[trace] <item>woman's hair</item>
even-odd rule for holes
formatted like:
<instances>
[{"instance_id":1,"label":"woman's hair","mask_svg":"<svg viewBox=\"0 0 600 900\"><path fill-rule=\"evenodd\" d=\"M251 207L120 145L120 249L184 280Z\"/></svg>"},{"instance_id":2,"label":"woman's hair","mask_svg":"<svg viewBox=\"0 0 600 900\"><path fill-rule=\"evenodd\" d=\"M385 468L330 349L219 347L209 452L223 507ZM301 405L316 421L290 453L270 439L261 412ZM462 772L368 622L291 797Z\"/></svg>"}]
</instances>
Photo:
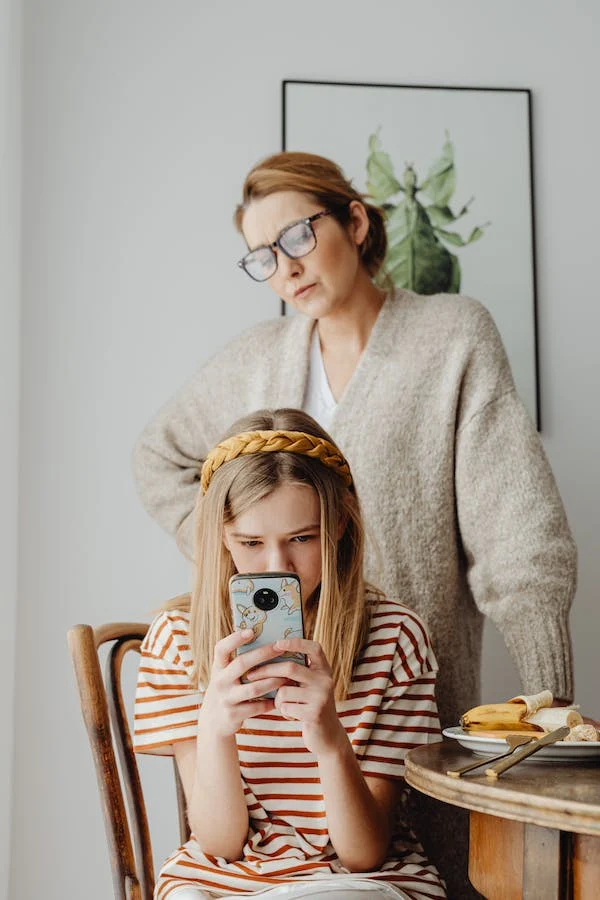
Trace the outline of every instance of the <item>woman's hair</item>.
<instances>
[{"instance_id":1,"label":"woman's hair","mask_svg":"<svg viewBox=\"0 0 600 900\"><path fill-rule=\"evenodd\" d=\"M233 219L237 228L241 233L244 212L252 201L280 191L293 191L310 195L331 212L343 227L347 227L351 220L349 206L352 201L360 201L365 208L369 219L369 230L360 248L361 259L370 276L375 278L386 256L387 242L383 210L365 201L365 197L355 189L337 164L326 158L310 153L288 151L272 155L259 162L250 170L243 185L242 202L236 209Z\"/></svg>"},{"instance_id":2,"label":"woman's hair","mask_svg":"<svg viewBox=\"0 0 600 900\"><path fill-rule=\"evenodd\" d=\"M205 494L199 493L195 513L195 583L191 601L191 647L195 665L193 676L197 682L208 684L216 642L232 632L233 626L228 589L229 578L236 573L232 558L223 541L223 528L282 484L308 485L317 493L320 504L322 579L310 637L320 643L332 668L336 698L342 699L348 691L354 665L367 636L369 615L363 578L363 529L358 500L353 486L348 487L340 474L317 459L296 452L277 451L250 453L224 463L215 471ZM247 431L272 430L301 431L328 440L332 439L310 416L297 409L260 410L239 420L228 431L224 438ZM306 596L303 600L306 627L310 631L311 615ZM340 523L344 524L339 541Z\"/></svg>"}]
</instances>

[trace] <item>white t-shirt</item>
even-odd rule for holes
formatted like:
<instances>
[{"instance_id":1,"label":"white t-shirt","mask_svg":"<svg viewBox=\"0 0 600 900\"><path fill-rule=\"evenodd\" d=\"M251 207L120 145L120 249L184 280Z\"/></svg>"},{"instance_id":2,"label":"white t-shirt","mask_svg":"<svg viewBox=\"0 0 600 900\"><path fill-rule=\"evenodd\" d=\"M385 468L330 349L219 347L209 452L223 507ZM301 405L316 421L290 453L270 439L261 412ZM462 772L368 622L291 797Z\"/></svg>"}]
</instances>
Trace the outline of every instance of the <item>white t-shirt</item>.
<instances>
[{"instance_id":1,"label":"white t-shirt","mask_svg":"<svg viewBox=\"0 0 600 900\"><path fill-rule=\"evenodd\" d=\"M333 414L337 406L337 402L331 390L325 369L321 352L318 328L314 327L310 350L308 375L304 399L302 406L303 410L313 417L323 428L329 429Z\"/></svg>"}]
</instances>

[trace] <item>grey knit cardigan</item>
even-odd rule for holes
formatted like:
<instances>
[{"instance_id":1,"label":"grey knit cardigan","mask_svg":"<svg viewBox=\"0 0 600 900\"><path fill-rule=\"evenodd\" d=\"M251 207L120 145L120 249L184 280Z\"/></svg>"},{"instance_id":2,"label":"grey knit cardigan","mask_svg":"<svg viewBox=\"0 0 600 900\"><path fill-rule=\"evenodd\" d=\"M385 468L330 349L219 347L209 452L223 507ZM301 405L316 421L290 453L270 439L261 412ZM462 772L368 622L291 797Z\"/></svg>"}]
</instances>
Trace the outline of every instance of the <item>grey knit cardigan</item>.
<instances>
[{"instance_id":1,"label":"grey knit cardigan","mask_svg":"<svg viewBox=\"0 0 600 900\"><path fill-rule=\"evenodd\" d=\"M335 411L329 431L350 462L367 528L368 542L365 574L368 580L416 610L427 622L440 668L437 693L442 725L456 724L461 713L479 701L483 615L488 616L501 633L519 673L523 691L536 692L546 687L562 698L572 698L572 664L568 617L576 580L576 552L558 490L537 433L517 395L503 345L491 317L480 303L458 295L421 296L399 290L386 298L358 364ZM134 448L134 471L140 496L148 512L171 534L189 557L192 553L192 519L203 457L237 418L259 408L301 407L307 378L310 340L314 322L300 315L271 320L249 329L206 362L145 429Z\"/></svg>"}]
</instances>

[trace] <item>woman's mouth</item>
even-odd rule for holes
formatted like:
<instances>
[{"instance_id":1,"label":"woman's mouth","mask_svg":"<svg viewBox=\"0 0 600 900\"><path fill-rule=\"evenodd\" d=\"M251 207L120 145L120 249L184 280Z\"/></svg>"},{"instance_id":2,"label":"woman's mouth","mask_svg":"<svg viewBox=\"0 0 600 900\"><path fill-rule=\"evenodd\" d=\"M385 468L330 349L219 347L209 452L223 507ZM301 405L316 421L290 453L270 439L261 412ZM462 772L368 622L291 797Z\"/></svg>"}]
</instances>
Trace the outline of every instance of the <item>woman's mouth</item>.
<instances>
[{"instance_id":1,"label":"woman's mouth","mask_svg":"<svg viewBox=\"0 0 600 900\"><path fill-rule=\"evenodd\" d=\"M315 286L315 282L297 289L294 294L294 299L301 299Z\"/></svg>"}]
</instances>

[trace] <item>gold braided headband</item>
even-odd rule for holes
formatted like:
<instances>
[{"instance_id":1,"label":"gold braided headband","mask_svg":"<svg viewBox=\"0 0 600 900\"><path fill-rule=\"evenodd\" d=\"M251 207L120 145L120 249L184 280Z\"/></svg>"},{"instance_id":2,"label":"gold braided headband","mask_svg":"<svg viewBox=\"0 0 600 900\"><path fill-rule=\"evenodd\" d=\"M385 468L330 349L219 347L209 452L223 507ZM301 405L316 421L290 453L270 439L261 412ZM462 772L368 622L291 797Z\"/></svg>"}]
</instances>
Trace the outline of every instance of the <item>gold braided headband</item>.
<instances>
[{"instance_id":1,"label":"gold braided headband","mask_svg":"<svg viewBox=\"0 0 600 900\"><path fill-rule=\"evenodd\" d=\"M323 464L336 470L350 487L353 482L348 463L338 449L330 441L302 432L277 430L275 431L256 431L244 432L222 441L206 457L201 470L201 482L202 492L206 493L213 474L221 465L242 455L263 452L275 452L284 451L302 454L317 459Z\"/></svg>"}]
</instances>

